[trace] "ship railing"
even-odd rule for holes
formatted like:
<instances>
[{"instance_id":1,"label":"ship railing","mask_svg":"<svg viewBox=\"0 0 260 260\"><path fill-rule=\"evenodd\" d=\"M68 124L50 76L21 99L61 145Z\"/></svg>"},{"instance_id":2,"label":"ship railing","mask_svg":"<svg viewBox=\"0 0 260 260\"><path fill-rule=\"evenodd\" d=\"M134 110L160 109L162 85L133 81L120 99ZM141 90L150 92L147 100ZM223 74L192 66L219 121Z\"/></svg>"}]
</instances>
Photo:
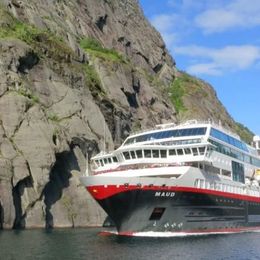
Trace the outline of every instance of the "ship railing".
<instances>
[{"instance_id":1,"label":"ship railing","mask_svg":"<svg viewBox=\"0 0 260 260\"><path fill-rule=\"evenodd\" d=\"M224 192L234 193L242 195L248 195L256 197L260 197L260 187L253 186L249 187L243 186L237 186L225 183L218 182L214 181L209 181L202 179L196 179L194 183L194 185L196 188L213 190Z\"/></svg>"}]
</instances>

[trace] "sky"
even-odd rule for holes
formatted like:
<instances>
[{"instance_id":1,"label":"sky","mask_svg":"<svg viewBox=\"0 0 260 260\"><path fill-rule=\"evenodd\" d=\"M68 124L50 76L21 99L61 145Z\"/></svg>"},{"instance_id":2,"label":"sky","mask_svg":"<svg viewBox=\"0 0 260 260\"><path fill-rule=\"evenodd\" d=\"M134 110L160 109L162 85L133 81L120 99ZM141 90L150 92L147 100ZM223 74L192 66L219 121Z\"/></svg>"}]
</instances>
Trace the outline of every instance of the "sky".
<instances>
[{"instance_id":1,"label":"sky","mask_svg":"<svg viewBox=\"0 0 260 260\"><path fill-rule=\"evenodd\" d=\"M175 60L177 68L185 71L206 81L212 85L216 91L218 97L233 118L237 121L243 124L256 134L260 136L260 102L256 102L260 99L260 0L139 0L145 15L152 24L161 34L165 42L168 49Z\"/></svg>"}]
</instances>

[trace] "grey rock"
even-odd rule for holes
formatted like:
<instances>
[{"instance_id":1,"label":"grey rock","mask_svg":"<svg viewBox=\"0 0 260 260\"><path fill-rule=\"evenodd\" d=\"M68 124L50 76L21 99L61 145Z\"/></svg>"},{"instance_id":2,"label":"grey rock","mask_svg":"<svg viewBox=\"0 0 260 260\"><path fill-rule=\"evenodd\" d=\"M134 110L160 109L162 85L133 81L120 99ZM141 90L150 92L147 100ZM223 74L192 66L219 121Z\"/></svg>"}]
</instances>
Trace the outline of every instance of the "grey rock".
<instances>
[{"instance_id":1,"label":"grey rock","mask_svg":"<svg viewBox=\"0 0 260 260\"><path fill-rule=\"evenodd\" d=\"M175 66L175 61L171 58L159 33L148 23L141 10L137 0L110 1L106 0L53 1L49 0L14 1L0 0L0 30L6 26L14 29L18 18L28 30L25 38L16 32L10 37L0 39L0 190L0 228L51 227L70 227L102 225L106 215L80 184L79 177L85 170L86 153L89 158L102 150L111 150L119 146L124 139L133 131L151 127L159 123L177 121L176 112L168 96L169 85L178 75ZM113 60L110 56L98 55L90 51L84 51L80 46L80 38L94 38L106 49L113 49L125 59ZM205 106L198 115L214 115L214 110L209 104L220 105L211 88L205 85L211 99L199 99ZM184 96L184 103L194 112L194 107L202 104L192 103ZM228 113L223 113L223 117L229 117ZM5 5L9 13L3 11ZM87 72L89 66L94 71Z\"/></svg>"}]
</instances>

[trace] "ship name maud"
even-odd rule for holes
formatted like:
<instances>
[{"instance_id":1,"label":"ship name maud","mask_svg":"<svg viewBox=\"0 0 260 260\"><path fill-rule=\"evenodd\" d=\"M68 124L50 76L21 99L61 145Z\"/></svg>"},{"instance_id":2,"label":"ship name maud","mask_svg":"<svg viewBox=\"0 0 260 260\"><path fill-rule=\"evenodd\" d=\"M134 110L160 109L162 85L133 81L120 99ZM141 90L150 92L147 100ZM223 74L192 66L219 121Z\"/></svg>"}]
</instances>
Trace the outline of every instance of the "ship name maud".
<instances>
[{"instance_id":1,"label":"ship name maud","mask_svg":"<svg viewBox=\"0 0 260 260\"><path fill-rule=\"evenodd\" d=\"M174 197L175 196L175 192L156 192L155 195L155 197Z\"/></svg>"}]
</instances>

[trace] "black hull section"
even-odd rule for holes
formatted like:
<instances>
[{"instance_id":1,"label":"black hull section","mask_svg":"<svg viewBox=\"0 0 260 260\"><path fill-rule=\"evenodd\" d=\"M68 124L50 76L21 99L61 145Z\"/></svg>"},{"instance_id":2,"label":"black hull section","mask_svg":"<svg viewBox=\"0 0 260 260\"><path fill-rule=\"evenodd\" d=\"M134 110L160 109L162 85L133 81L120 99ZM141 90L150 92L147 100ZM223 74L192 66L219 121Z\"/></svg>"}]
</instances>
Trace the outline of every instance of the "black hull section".
<instances>
[{"instance_id":1,"label":"black hull section","mask_svg":"<svg viewBox=\"0 0 260 260\"><path fill-rule=\"evenodd\" d=\"M129 234L137 232L146 232L150 231L159 232L202 232L204 233L217 231L228 232L237 232L245 230L249 230L260 227L260 203L217 195L194 192L178 191L174 192L162 191L142 190L135 190L118 193L102 200L97 200L100 205L114 222L119 233L124 234Z\"/></svg>"}]
</instances>

